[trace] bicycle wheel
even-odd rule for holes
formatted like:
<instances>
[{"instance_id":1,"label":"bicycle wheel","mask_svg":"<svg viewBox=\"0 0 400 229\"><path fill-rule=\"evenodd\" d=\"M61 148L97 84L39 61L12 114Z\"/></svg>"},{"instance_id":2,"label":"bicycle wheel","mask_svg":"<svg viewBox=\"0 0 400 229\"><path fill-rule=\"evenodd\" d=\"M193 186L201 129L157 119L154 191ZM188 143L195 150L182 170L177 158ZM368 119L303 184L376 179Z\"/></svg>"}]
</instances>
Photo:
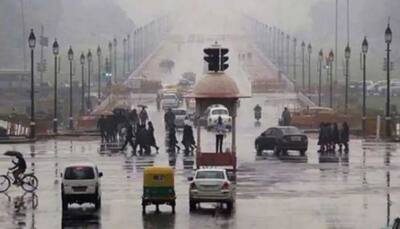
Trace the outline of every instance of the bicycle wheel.
<instances>
[{"instance_id":1,"label":"bicycle wheel","mask_svg":"<svg viewBox=\"0 0 400 229\"><path fill-rule=\"evenodd\" d=\"M38 186L38 180L34 175L30 174L26 175L25 174L21 180L21 185L22 189L26 191L27 192L32 192L36 190Z\"/></svg>"},{"instance_id":2,"label":"bicycle wheel","mask_svg":"<svg viewBox=\"0 0 400 229\"><path fill-rule=\"evenodd\" d=\"M0 193L5 192L8 190L11 184L11 182L7 176L5 175L0 175Z\"/></svg>"}]
</instances>

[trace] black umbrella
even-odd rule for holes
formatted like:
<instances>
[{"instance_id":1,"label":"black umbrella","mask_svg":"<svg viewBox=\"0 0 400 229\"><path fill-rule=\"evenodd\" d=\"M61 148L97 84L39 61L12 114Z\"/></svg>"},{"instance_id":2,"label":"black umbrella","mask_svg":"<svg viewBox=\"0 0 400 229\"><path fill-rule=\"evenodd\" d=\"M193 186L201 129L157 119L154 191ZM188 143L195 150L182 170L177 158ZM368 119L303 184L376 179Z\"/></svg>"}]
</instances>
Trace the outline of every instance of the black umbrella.
<instances>
[{"instance_id":1,"label":"black umbrella","mask_svg":"<svg viewBox=\"0 0 400 229\"><path fill-rule=\"evenodd\" d=\"M140 104L136 106L143 108L147 108L147 106L145 105Z\"/></svg>"},{"instance_id":2,"label":"black umbrella","mask_svg":"<svg viewBox=\"0 0 400 229\"><path fill-rule=\"evenodd\" d=\"M8 151L4 153L4 155L9 156L13 156L23 158L23 156L20 152L16 151Z\"/></svg>"}]
</instances>

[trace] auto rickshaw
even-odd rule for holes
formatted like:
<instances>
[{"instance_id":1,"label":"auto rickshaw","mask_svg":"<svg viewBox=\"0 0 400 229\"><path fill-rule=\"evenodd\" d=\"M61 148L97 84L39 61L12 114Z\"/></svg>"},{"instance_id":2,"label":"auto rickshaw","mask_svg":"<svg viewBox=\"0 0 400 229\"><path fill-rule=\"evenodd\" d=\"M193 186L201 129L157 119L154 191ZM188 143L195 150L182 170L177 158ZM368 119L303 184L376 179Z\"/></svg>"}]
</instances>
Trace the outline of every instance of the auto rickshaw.
<instances>
[{"instance_id":1,"label":"auto rickshaw","mask_svg":"<svg viewBox=\"0 0 400 229\"><path fill-rule=\"evenodd\" d=\"M175 201L176 197L174 187L174 169L170 167L148 167L144 169L143 178L143 185L142 208L143 214L147 213L146 212L146 206L152 204L156 205L156 210L158 213L160 204L166 204L172 206L172 213L175 213Z\"/></svg>"}]
</instances>

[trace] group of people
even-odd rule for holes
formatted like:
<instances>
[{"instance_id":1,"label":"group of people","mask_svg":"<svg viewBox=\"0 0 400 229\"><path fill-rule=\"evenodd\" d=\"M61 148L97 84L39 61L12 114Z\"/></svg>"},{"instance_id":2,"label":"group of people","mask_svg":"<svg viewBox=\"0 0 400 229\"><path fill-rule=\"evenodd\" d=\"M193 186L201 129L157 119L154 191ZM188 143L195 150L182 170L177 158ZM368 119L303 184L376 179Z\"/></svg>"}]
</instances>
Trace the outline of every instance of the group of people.
<instances>
[{"instance_id":1,"label":"group of people","mask_svg":"<svg viewBox=\"0 0 400 229\"><path fill-rule=\"evenodd\" d=\"M326 123L322 122L320 124L318 141L318 145L320 145L319 153L330 152L335 152L336 148L336 144L339 148L339 151L342 151L342 147L344 147L344 151L347 153L349 149L348 145L349 139L349 127L347 123L348 122L343 122L341 127L340 130L337 123Z\"/></svg>"},{"instance_id":2,"label":"group of people","mask_svg":"<svg viewBox=\"0 0 400 229\"><path fill-rule=\"evenodd\" d=\"M133 153L136 154L138 146L139 146L139 151L138 151L140 155L150 155L151 153L151 147L154 147L158 153L159 148L156 143L156 140L154 134L154 127L151 121L147 121L147 126L146 128L146 123L137 123L139 124L126 123L125 136L125 141L120 151L124 151L128 144L132 147Z\"/></svg>"},{"instance_id":3,"label":"group of people","mask_svg":"<svg viewBox=\"0 0 400 229\"><path fill-rule=\"evenodd\" d=\"M179 143L176 137L176 127L175 123L176 117L171 108L169 108L165 114L164 117L165 127L167 131L167 143L168 149L166 150L170 153L175 153L177 148L178 152L179 152L180 148L178 144ZM185 155L188 155L189 153L193 155L193 151L196 147L195 145L195 141L193 131L193 129L188 118L186 118L184 122L183 133L182 141L181 142L185 148L184 151Z\"/></svg>"},{"instance_id":4,"label":"group of people","mask_svg":"<svg viewBox=\"0 0 400 229\"><path fill-rule=\"evenodd\" d=\"M121 135L121 130L126 127L128 123L136 127L140 125L145 125L149 118L148 114L144 105L138 115L136 108L130 111L121 109L115 109L111 115L101 115L101 116L97 123L97 127L100 131L102 143L109 143L116 142L118 135Z\"/></svg>"}]
</instances>

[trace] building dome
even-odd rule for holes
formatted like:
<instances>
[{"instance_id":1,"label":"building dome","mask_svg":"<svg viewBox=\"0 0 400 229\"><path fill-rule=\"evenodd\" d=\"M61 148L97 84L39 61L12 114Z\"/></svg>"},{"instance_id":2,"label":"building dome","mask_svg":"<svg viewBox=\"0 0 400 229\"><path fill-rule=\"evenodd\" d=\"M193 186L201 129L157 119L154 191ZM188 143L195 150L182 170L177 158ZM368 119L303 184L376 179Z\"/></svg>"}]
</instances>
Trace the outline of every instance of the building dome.
<instances>
[{"instance_id":1,"label":"building dome","mask_svg":"<svg viewBox=\"0 0 400 229\"><path fill-rule=\"evenodd\" d=\"M239 90L235 81L225 73L212 73L204 76L196 85L193 91L193 97L196 98L239 98L240 96Z\"/></svg>"}]
</instances>

